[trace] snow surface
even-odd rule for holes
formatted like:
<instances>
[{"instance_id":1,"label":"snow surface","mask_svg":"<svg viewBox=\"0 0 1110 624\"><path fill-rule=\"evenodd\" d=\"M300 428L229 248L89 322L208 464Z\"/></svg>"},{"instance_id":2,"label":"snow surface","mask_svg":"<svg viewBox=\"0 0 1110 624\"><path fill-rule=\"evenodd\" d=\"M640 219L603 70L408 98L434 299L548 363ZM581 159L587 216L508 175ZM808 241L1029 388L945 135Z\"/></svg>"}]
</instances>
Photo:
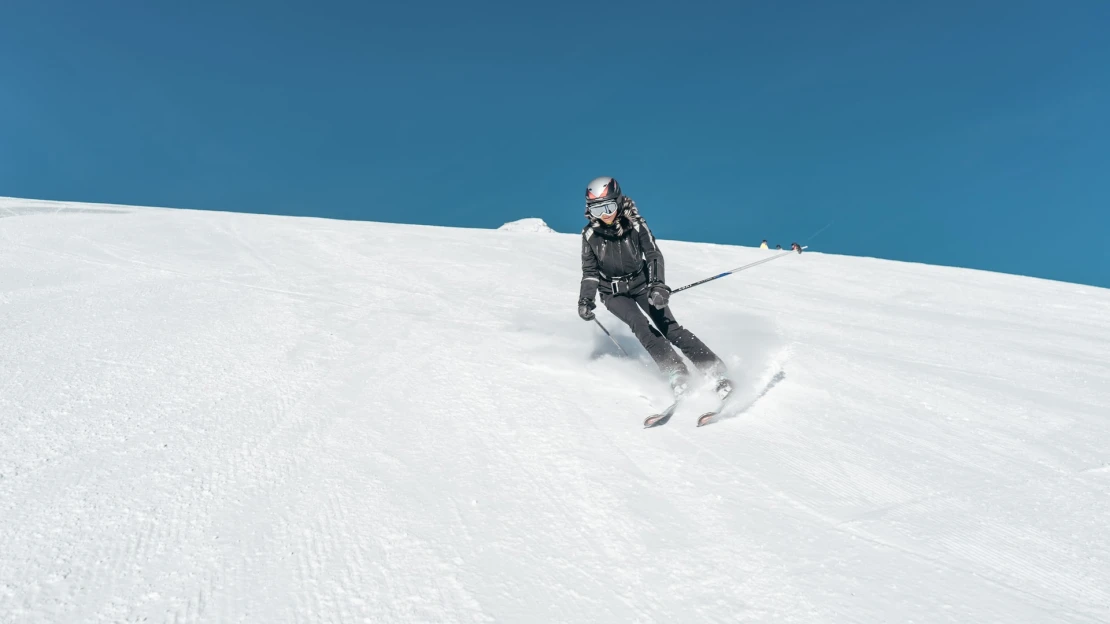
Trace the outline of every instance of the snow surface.
<instances>
[{"instance_id":1,"label":"snow surface","mask_svg":"<svg viewBox=\"0 0 1110 624\"><path fill-rule=\"evenodd\" d=\"M578 319L579 237L255 215L2 199L0 203L0 585L1 622L1069 622L1110 622L1110 291L985 272L814 253L794 254L673 296L676 316L730 362L741 395L734 416L703 428L692 426L699 404L659 428L644 430L641 419L666 404L667 384L643 361L643 350L605 310L598 315L635 359L623 359L596 325ZM674 287L776 253L749 248L661 241Z\"/></svg>"},{"instance_id":2,"label":"snow surface","mask_svg":"<svg viewBox=\"0 0 1110 624\"><path fill-rule=\"evenodd\" d=\"M538 232L549 233L553 233L556 231L549 227L544 220L537 218L525 218L503 224L503 225L497 229L504 231Z\"/></svg>"}]
</instances>

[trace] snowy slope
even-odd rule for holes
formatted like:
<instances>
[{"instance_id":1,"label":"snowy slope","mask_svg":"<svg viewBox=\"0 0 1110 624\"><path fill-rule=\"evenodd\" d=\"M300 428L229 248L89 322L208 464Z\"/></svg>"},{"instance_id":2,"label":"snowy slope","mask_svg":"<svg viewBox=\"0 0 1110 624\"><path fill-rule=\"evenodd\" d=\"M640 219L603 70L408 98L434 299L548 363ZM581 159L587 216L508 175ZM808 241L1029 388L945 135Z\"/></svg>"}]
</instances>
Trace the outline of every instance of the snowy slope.
<instances>
[{"instance_id":1,"label":"snowy slope","mask_svg":"<svg viewBox=\"0 0 1110 624\"><path fill-rule=\"evenodd\" d=\"M525 218L503 224L498 229L504 231L527 232L533 232L551 233L556 232L541 219L537 218Z\"/></svg>"},{"instance_id":2,"label":"snowy slope","mask_svg":"<svg viewBox=\"0 0 1110 624\"><path fill-rule=\"evenodd\" d=\"M675 295L671 305L681 321L729 360L742 394L737 415L701 429L683 412L662 428L642 430L642 418L666 404L667 384L639 360L622 359L598 328L577 318L578 236L0 199L0 622L1069 622L1110 622L1110 291L974 271L820 254L793 255ZM674 287L777 253L758 249L661 241ZM635 358L644 352L604 310L598 315Z\"/></svg>"}]
</instances>

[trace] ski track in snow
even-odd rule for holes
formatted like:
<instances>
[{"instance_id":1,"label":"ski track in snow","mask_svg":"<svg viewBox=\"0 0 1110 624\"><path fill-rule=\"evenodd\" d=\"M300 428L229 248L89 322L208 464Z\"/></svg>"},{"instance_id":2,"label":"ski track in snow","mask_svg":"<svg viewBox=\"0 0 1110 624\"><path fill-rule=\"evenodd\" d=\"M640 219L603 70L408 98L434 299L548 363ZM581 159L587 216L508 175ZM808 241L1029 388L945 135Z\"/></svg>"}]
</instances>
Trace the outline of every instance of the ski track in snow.
<instances>
[{"instance_id":1,"label":"ski track in snow","mask_svg":"<svg viewBox=\"0 0 1110 624\"><path fill-rule=\"evenodd\" d=\"M674 295L672 306L680 320L729 361L738 397L718 422L696 429L693 421L711 399L686 407L660 428L643 430L642 419L667 403L667 389L632 336L601 307L598 316L634 358L618 358L608 337L577 318L578 236L545 232L486 231L0 198L0 556L0 622L516 622L1110 622L1110 292L1096 288L980 272L806 252ZM662 241L674 287L765 256L759 249Z\"/></svg>"}]
</instances>

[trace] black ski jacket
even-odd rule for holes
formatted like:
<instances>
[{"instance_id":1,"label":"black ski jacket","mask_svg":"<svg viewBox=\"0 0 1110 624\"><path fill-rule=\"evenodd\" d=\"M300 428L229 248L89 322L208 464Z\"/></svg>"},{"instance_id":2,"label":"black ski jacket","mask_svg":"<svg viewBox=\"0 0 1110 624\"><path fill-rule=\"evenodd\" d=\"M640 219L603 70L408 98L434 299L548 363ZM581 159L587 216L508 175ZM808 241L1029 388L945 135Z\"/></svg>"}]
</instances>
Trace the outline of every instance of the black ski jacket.
<instances>
[{"instance_id":1,"label":"black ski jacket","mask_svg":"<svg viewBox=\"0 0 1110 624\"><path fill-rule=\"evenodd\" d=\"M665 282L664 259L646 222L637 212L630 200L631 208L623 210L621 215L611 226L594 219L583 229L581 253L582 277L580 288L580 300L594 301L596 294L600 291L603 298L616 294L627 294L636 296L646 291L653 284Z\"/></svg>"}]
</instances>

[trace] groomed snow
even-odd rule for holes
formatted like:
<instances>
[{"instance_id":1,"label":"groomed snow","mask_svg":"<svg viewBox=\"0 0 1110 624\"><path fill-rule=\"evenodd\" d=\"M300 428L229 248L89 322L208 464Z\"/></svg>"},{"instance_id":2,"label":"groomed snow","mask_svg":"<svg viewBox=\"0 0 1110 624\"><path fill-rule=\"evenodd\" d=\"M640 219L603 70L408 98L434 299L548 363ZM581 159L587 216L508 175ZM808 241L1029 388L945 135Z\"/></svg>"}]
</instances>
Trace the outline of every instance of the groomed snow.
<instances>
[{"instance_id":1,"label":"groomed snow","mask_svg":"<svg viewBox=\"0 0 1110 624\"><path fill-rule=\"evenodd\" d=\"M660 428L643 430L642 418L666 404L667 384L646 365L638 343L603 309L598 316L637 360L621 359L599 328L576 317L580 243L577 235L444 228L0 198L0 622L1006 622L1110 622L1110 290L974 271L823 254L816 247L673 296L676 316L730 362L740 390L739 413L705 428L693 427L697 405ZM778 252L662 240L674 287Z\"/></svg>"}]
</instances>

